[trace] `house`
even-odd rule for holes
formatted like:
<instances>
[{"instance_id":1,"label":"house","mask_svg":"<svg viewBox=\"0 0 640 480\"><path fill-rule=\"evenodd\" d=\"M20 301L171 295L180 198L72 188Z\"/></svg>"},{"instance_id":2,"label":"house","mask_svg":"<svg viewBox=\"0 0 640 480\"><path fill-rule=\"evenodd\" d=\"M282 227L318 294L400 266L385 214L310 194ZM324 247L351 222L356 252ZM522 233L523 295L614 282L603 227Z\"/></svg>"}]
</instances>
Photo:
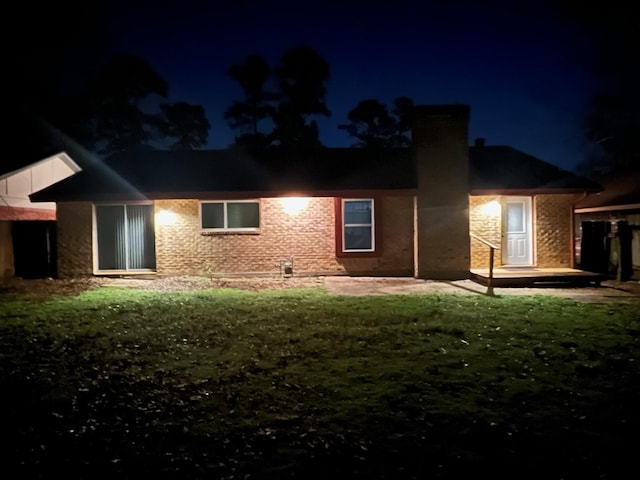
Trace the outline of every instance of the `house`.
<instances>
[{"instance_id":1,"label":"house","mask_svg":"<svg viewBox=\"0 0 640 480\"><path fill-rule=\"evenodd\" d=\"M15 276L31 278L56 276L56 231L55 227L56 213L56 205L52 202L33 203L29 197L32 193L47 187L80 171L80 167L69 155L53 130L46 128L45 124L23 116L16 115L12 117L8 131L10 140L21 146L13 155L6 155L0 165L0 281L5 281Z\"/></svg>"},{"instance_id":2,"label":"house","mask_svg":"<svg viewBox=\"0 0 640 480\"><path fill-rule=\"evenodd\" d=\"M61 277L144 273L210 275L272 275L284 272L297 275L344 275L411 276L430 279L468 279L472 268L487 267L490 252L484 241L503 246L497 265L573 267L573 209L577 200L600 186L507 146L468 145L469 106L465 105L418 106L413 133L413 147L408 149L367 149L329 148L287 153L272 150L258 154L239 149L207 151L164 151L142 150L113 157L70 178L31 195L32 201L56 201L58 220L58 270Z\"/></svg>"},{"instance_id":3,"label":"house","mask_svg":"<svg viewBox=\"0 0 640 480\"><path fill-rule=\"evenodd\" d=\"M619 280L640 280L640 168L615 174L603 180L603 191L585 196L575 205L576 223L576 243L578 247L577 263L581 268L614 276Z\"/></svg>"}]
</instances>

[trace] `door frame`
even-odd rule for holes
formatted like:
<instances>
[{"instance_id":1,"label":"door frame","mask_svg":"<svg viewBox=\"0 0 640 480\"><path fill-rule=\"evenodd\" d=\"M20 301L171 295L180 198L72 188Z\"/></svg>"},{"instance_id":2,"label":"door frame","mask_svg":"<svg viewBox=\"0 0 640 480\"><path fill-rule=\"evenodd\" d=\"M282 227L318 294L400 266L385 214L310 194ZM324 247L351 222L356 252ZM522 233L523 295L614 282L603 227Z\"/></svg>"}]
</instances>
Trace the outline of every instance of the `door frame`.
<instances>
[{"instance_id":1,"label":"door frame","mask_svg":"<svg viewBox=\"0 0 640 480\"><path fill-rule=\"evenodd\" d=\"M502 241L501 247L502 251L501 259L502 265L509 266L533 266L534 262L534 247L535 249L533 230L533 198L530 196L503 196L501 201L502 207L502 214L501 223L502 233L501 237ZM508 261L509 257L509 244L507 219L508 203L522 202L525 206L523 211L525 215L524 224L526 231L527 258L525 262L519 263L511 263Z\"/></svg>"}]
</instances>

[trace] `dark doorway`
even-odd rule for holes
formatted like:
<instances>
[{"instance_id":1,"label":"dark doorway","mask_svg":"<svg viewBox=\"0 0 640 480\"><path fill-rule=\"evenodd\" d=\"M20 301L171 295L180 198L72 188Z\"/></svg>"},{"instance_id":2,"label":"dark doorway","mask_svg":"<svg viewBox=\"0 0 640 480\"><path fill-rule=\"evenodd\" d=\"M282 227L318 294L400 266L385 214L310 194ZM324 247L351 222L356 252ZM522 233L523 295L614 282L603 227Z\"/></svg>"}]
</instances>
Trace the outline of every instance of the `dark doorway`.
<instances>
[{"instance_id":1,"label":"dark doorway","mask_svg":"<svg viewBox=\"0 0 640 480\"><path fill-rule=\"evenodd\" d=\"M56 226L55 221L13 221L12 228L15 276L21 278L57 278Z\"/></svg>"},{"instance_id":2,"label":"dark doorway","mask_svg":"<svg viewBox=\"0 0 640 480\"><path fill-rule=\"evenodd\" d=\"M625 281L630 279L633 273L632 262L632 230L627 221L595 221L585 221L581 223L582 228L581 249L579 267L586 270L614 276L619 280Z\"/></svg>"}]
</instances>

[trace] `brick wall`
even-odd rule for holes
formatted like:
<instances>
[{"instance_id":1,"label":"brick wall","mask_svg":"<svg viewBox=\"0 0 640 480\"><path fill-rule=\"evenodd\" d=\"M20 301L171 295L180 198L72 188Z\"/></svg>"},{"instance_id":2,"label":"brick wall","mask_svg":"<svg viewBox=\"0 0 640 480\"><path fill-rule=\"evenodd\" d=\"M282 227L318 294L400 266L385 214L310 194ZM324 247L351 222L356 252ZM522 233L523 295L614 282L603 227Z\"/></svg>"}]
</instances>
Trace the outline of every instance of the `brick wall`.
<instances>
[{"instance_id":1,"label":"brick wall","mask_svg":"<svg viewBox=\"0 0 640 480\"><path fill-rule=\"evenodd\" d=\"M156 225L156 253L157 271L161 274L279 274L279 268L275 265L281 260L293 257L294 274L300 275L358 273L366 272L370 274L411 274L413 267L413 230L412 197L386 197L376 204L376 208L382 208L384 212L392 212L384 219L383 232L383 256L374 258L337 259L335 253L335 206L333 197L309 198L307 206L297 214L289 214L284 211L280 198L261 198L261 225L259 233L219 233L213 234L200 232L199 200L171 200L155 201L156 214L163 209L176 213L176 222L172 225Z\"/></svg>"},{"instance_id":2,"label":"brick wall","mask_svg":"<svg viewBox=\"0 0 640 480\"><path fill-rule=\"evenodd\" d=\"M470 204L470 232L497 246L501 246L501 197L496 195L486 195L484 196L470 196L469 200ZM471 238L471 268L488 268L489 262L490 250L488 246L476 239ZM498 267L501 263L501 256L500 251L496 251L494 258L494 265ZM487 204L491 207L498 207L495 211L488 212ZM497 202L491 206L490 202Z\"/></svg>"},{"instance_id":3,"label":"brick wall","mask_svg":"<svg viewBox=\"0 0 640 480\"><path fill-rule=\"evenodd\" d=\"M410 196L398 196L396 197L385 197L377 200L375 208L381 211L380 220L376 227L382 235L379 247L383 255L373 257L361 258L339 258L338 260L343 270L351 275L414 276L414 198Z\"/></svg>"},{"instance_id":4,"label":"brick wall","mask_svg":"<svg viewBox=\"0 0 640 480\"><path fill-rule=\"evenodd\" d=\"M573 245L573 235L571 229L574 203L579 198L574 194L555 194L553 195L538 195L534 197L534 228L536 235L536 265L541 268L548 267L573 267Z\"/></svg>"},{"instance_id":5,"label":"brick wall","mask_svg":"<svg viewBox=\"0 0 640 480\"><path fill-rule=\"evenodd\" d=\"M13 246L12 229L11 221L6 221L0 220L0 282L6 281L14 276Z\"/></svg>"},{"instance_id":6,"label":"brick wall","mask_svg":"<svg viewBox=\"0 0 640 480\"><path fill-rule=\"evenodd\" d=\"M93 274L92 237L92 205L88 202L71 203L63 202L57 204L57 228L58 262L58 274L60 278L66 278L88 276Z\"/></svg>"},{"instance_id":7,"label":"brick wall","mask_svg":"<svg viewBox=\"0 0 640 480\"><path fill-rule=\"evenodd\" d=\"M173 200L157 201L155 205L156 213L163 209L176 213L176 223L172 225L156 225L156 243L157 271L161 274L278 274L277 261L293 256L294 274L412 275L414 266L413 198L409 196L383 197L375 204L383 213L380 228L382 235L382 255L368 258L335 258L335 207L333 198L311 198L305 209L294 215L284 213L280 199L261 199L261 229L259 234L202 234L199 221L199 200ZM573 194L560 195L536 195L533 200L533 214L535 238L534 252L535 264L540 267L572 267L572 233L570 228L573 202L577 199ZM92 235L92 207L90 203L58 203L58 271L61 278L93 275ZM493 200L500 200L500 196L471 196L469 213L470 231L498 245L501 241L501 215L487 216L481 207ZM471 268L487 268L489 260L489 248L476 240L471 240ZM495 256L495 265L500 266L500 253Z\"/></svg>"},{"instance_id":8,"label":"brick wall","mask_svg":"<svg viewBox=\"0 0 640 480\"><path fill-rule=\"evenodd\" d=\"M572 227L572 219L573 203L577 200L577 196L573 194L546 194L534 196L532 200L534 241L533 250L534 264L540 268L561 267L572 267L572 244L573 240ZM470 196L470 231L492 243L501 246L501 214L489 215L483 210L483 206L494 200L500 203L501 196ZM488 268L489 262L489 248L474 238L471 243L471 268ZM501 266L501 253L496 251L494 266Z\"/></svg>"}]
</instances>

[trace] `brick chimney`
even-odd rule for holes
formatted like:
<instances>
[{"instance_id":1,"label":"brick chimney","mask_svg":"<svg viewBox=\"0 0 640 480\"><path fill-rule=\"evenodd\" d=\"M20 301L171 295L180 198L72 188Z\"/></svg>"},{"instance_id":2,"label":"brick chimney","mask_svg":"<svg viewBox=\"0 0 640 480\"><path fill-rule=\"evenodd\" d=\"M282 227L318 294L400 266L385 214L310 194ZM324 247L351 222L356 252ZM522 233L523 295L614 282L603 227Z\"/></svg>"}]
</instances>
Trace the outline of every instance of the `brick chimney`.
<instances>
[{"instance_id":1,"label":"brick chimney","mask_svg":"<svg viewBox=\"0 0 640 480\"><path fill-rule=\"evenodd\" d=\"M415 237L415 277L438 280L453 280L470 278L469 200L468 129L470 107L467 105L416 106L414 127L412 135L414 160L417 170L418 187Z\"/></svg>"}]
</instances>

